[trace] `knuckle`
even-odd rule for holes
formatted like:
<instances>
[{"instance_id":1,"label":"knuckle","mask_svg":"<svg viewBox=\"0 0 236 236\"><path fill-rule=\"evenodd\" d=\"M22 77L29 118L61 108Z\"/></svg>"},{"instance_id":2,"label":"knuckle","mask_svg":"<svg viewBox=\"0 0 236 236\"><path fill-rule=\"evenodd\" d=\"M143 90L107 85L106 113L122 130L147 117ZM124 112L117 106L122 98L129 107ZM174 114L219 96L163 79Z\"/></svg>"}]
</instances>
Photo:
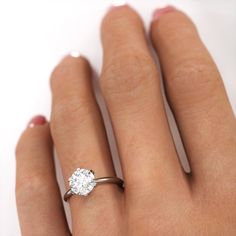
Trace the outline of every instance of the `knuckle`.
<instances>
[{"instance_id":1,"label":"knuckle","mask_svg":"<svg viewBox=\"0 0 236 236\"><path fill-rule=\"evenodd\" d=\"M166 85L168 90L173 94L179 95L176 98L184 98L190 94L195 95L194 97L201 100L205 100L208 97L214 94L215 90L219 85L221 81L218 74L216 70L209 61L207 61L202 58L192 58L194 59L189 59L181 61L176 67L167 77Z\"/></svg>"},{"instance_id":2,"label":"knuckle","mask_svg":"<svg viewBox=\"0 0 236 236\"><path fill-rule=\"evenodd\" d=\"M209 76L203 76L210 72L210 67L201 59L195 58L193 59L189 59L181 61L174 71L170 74L169 78L169 82L174 84L174 86L191 85L193 83L197 85L200 83L209 82L207 81L211 82Z\"/></svg>"},{"instance_id":3,"label":"knuckle","mask_svg":"<svg viewBox=\"0 0 236 236\"><path fill-rule=\"evenodd\" d=\"M154 65L149 56L142 53L137 53L131 52L133 53L121 53L115 57L111 59L109 63L104 66L102 76L101 82L101 86L102 90L106 96L117 96L121 97L124 95L133 95L137 92L144 90L151 83L153 83L153 78L156 74L156 69Z\"/></svg>"}]
</instances>

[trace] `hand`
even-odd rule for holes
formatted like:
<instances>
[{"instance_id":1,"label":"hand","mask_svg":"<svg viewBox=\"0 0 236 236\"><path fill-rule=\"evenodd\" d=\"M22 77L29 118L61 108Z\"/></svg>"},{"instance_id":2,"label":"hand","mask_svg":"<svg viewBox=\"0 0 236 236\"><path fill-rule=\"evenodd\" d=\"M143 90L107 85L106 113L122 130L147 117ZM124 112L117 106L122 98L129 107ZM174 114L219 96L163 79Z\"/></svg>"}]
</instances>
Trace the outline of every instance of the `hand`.
<instances>
[{"instance_id":1,"label":"hand","mask_svg":"<svg viewBox=\"0 0 236 236\"><path fill-rule=\"evenodd\" d=\"M133 235L173 236L196 235L232 236L236 234L236 122L217 68L199 37L195 27L189 18L181 12L170 7L156 11L151 27L151 39L161 64L167 98L176 120L191 167L191 174L185 173L180 165L167 120L160 87L160 79L146 39L142 21L136 12L127 6L112 8L102 22L102 40L104 51L103 68L100 81L101 87L111 118L118 146L126 190L122 192L116 185L103 185L98 187L87 197L72 196L69 201L72 217L72 235L94 235L98 236ZM16 151L17 159L17 172L16 193L17 203L22 235L70 235L65 217L61 197L56 180L52 152L54 143L60 161L67 188L69 188L67 180L77 167L89 168L95 171L97 176L115 176L114 169L101 115L92 90L91 79L91 67L85 58L67 56L56 68L52 74L51 82L52 94L52 112L50 124L42 117L35 117L21 137Z\"/></svg>"}]
</instances>

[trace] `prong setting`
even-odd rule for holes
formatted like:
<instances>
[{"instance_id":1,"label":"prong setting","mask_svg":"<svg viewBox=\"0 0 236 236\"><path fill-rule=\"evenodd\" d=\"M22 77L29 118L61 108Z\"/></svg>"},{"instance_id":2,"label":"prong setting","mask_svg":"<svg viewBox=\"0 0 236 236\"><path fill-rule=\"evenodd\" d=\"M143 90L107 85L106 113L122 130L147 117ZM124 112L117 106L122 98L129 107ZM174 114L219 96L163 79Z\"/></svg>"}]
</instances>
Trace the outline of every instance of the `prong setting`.
<instances>
[{"instance_id":1,"label":"prong setting","mask_svg":"<svg viewBox=\"0 0 236 236\"><path fill-rule=\"evenodd\" d=\"M69 182L70 188L73 194L84 196L87 196L93 189L96 185L94 173L93 171L86 169L82 169L78 168L72 175L69 179Z\"/></svg>"}]
</instances>

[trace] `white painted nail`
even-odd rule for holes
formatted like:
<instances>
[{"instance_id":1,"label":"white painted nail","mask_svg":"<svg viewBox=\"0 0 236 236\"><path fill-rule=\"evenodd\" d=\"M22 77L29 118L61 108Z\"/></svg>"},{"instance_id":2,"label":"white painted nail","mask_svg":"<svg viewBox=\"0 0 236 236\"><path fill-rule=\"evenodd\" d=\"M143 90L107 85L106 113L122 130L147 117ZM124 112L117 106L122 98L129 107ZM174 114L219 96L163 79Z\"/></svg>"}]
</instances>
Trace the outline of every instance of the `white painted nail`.
<instances>
[{"instance_id":1,"label":"white painted nail","mask_svg":"<svg viewBox=\"0 0 236 236\"><path fill-rule=\"evenodd\" d=\"M81 56L80 52L76 51L71 51L70 54L71 57L78 58Z\"/></svg>"},{"instance_id":2,"label":"white painted nail","mask_svg":"<svg viewBox=\"0 0 236 236\"><path fill-rule=\"evenodd\" d=\"M113 0L112 3L112 5L116 7L126 5L127 3L127 1L125 0Z\"/></svg>"}]
</instances>

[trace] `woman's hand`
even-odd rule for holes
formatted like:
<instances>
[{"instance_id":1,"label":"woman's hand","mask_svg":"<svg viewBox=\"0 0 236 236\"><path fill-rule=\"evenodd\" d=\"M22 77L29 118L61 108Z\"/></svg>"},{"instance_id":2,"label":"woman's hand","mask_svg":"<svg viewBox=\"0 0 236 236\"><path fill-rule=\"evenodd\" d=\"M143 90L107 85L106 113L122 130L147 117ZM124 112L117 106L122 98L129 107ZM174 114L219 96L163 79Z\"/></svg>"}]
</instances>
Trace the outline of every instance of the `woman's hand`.
<instances>
[{"instance_id":1,"label":"woman's hand","mask_svg":"<svg viewBox=\"0 0 236 236\"><path fill-rule=\"evenodd\" d=\"M104 51L103 68L100 81L102 90L111 118L118 146L126 190L122 192L116 185L103 185L98 187L87 197L72 196L69 201L71 207L73 235L99 235L103 236L128 235L158 235L162 236L207 235L232 236L236 235L236 122L217 68L199 37L195 27L189 18L181 12L170 7L156 11L151 27L151 36L153 45L160 59L166 94L176 120L192 170L191 174L186 174L180 165L167 120L162 98L159 74L148 45L142 21L137 13L128 6L113 7L105 17L102 24L102 40ZM70 235L65 217L61 197L56 180L53 159L53 142L56 149L68 189L67 180L77 167L94 169L96 176L115 176L113 165L102 117L93 93L91 79L92 75L90 65L84 57L76 57L67 56L56 68L52 74L51 82L52 94L52 112L50 124L42 117L35 117L20 139L17 149L17 172L16 193L18 210L22 235Z\"/></svg>"}]
</instances>

